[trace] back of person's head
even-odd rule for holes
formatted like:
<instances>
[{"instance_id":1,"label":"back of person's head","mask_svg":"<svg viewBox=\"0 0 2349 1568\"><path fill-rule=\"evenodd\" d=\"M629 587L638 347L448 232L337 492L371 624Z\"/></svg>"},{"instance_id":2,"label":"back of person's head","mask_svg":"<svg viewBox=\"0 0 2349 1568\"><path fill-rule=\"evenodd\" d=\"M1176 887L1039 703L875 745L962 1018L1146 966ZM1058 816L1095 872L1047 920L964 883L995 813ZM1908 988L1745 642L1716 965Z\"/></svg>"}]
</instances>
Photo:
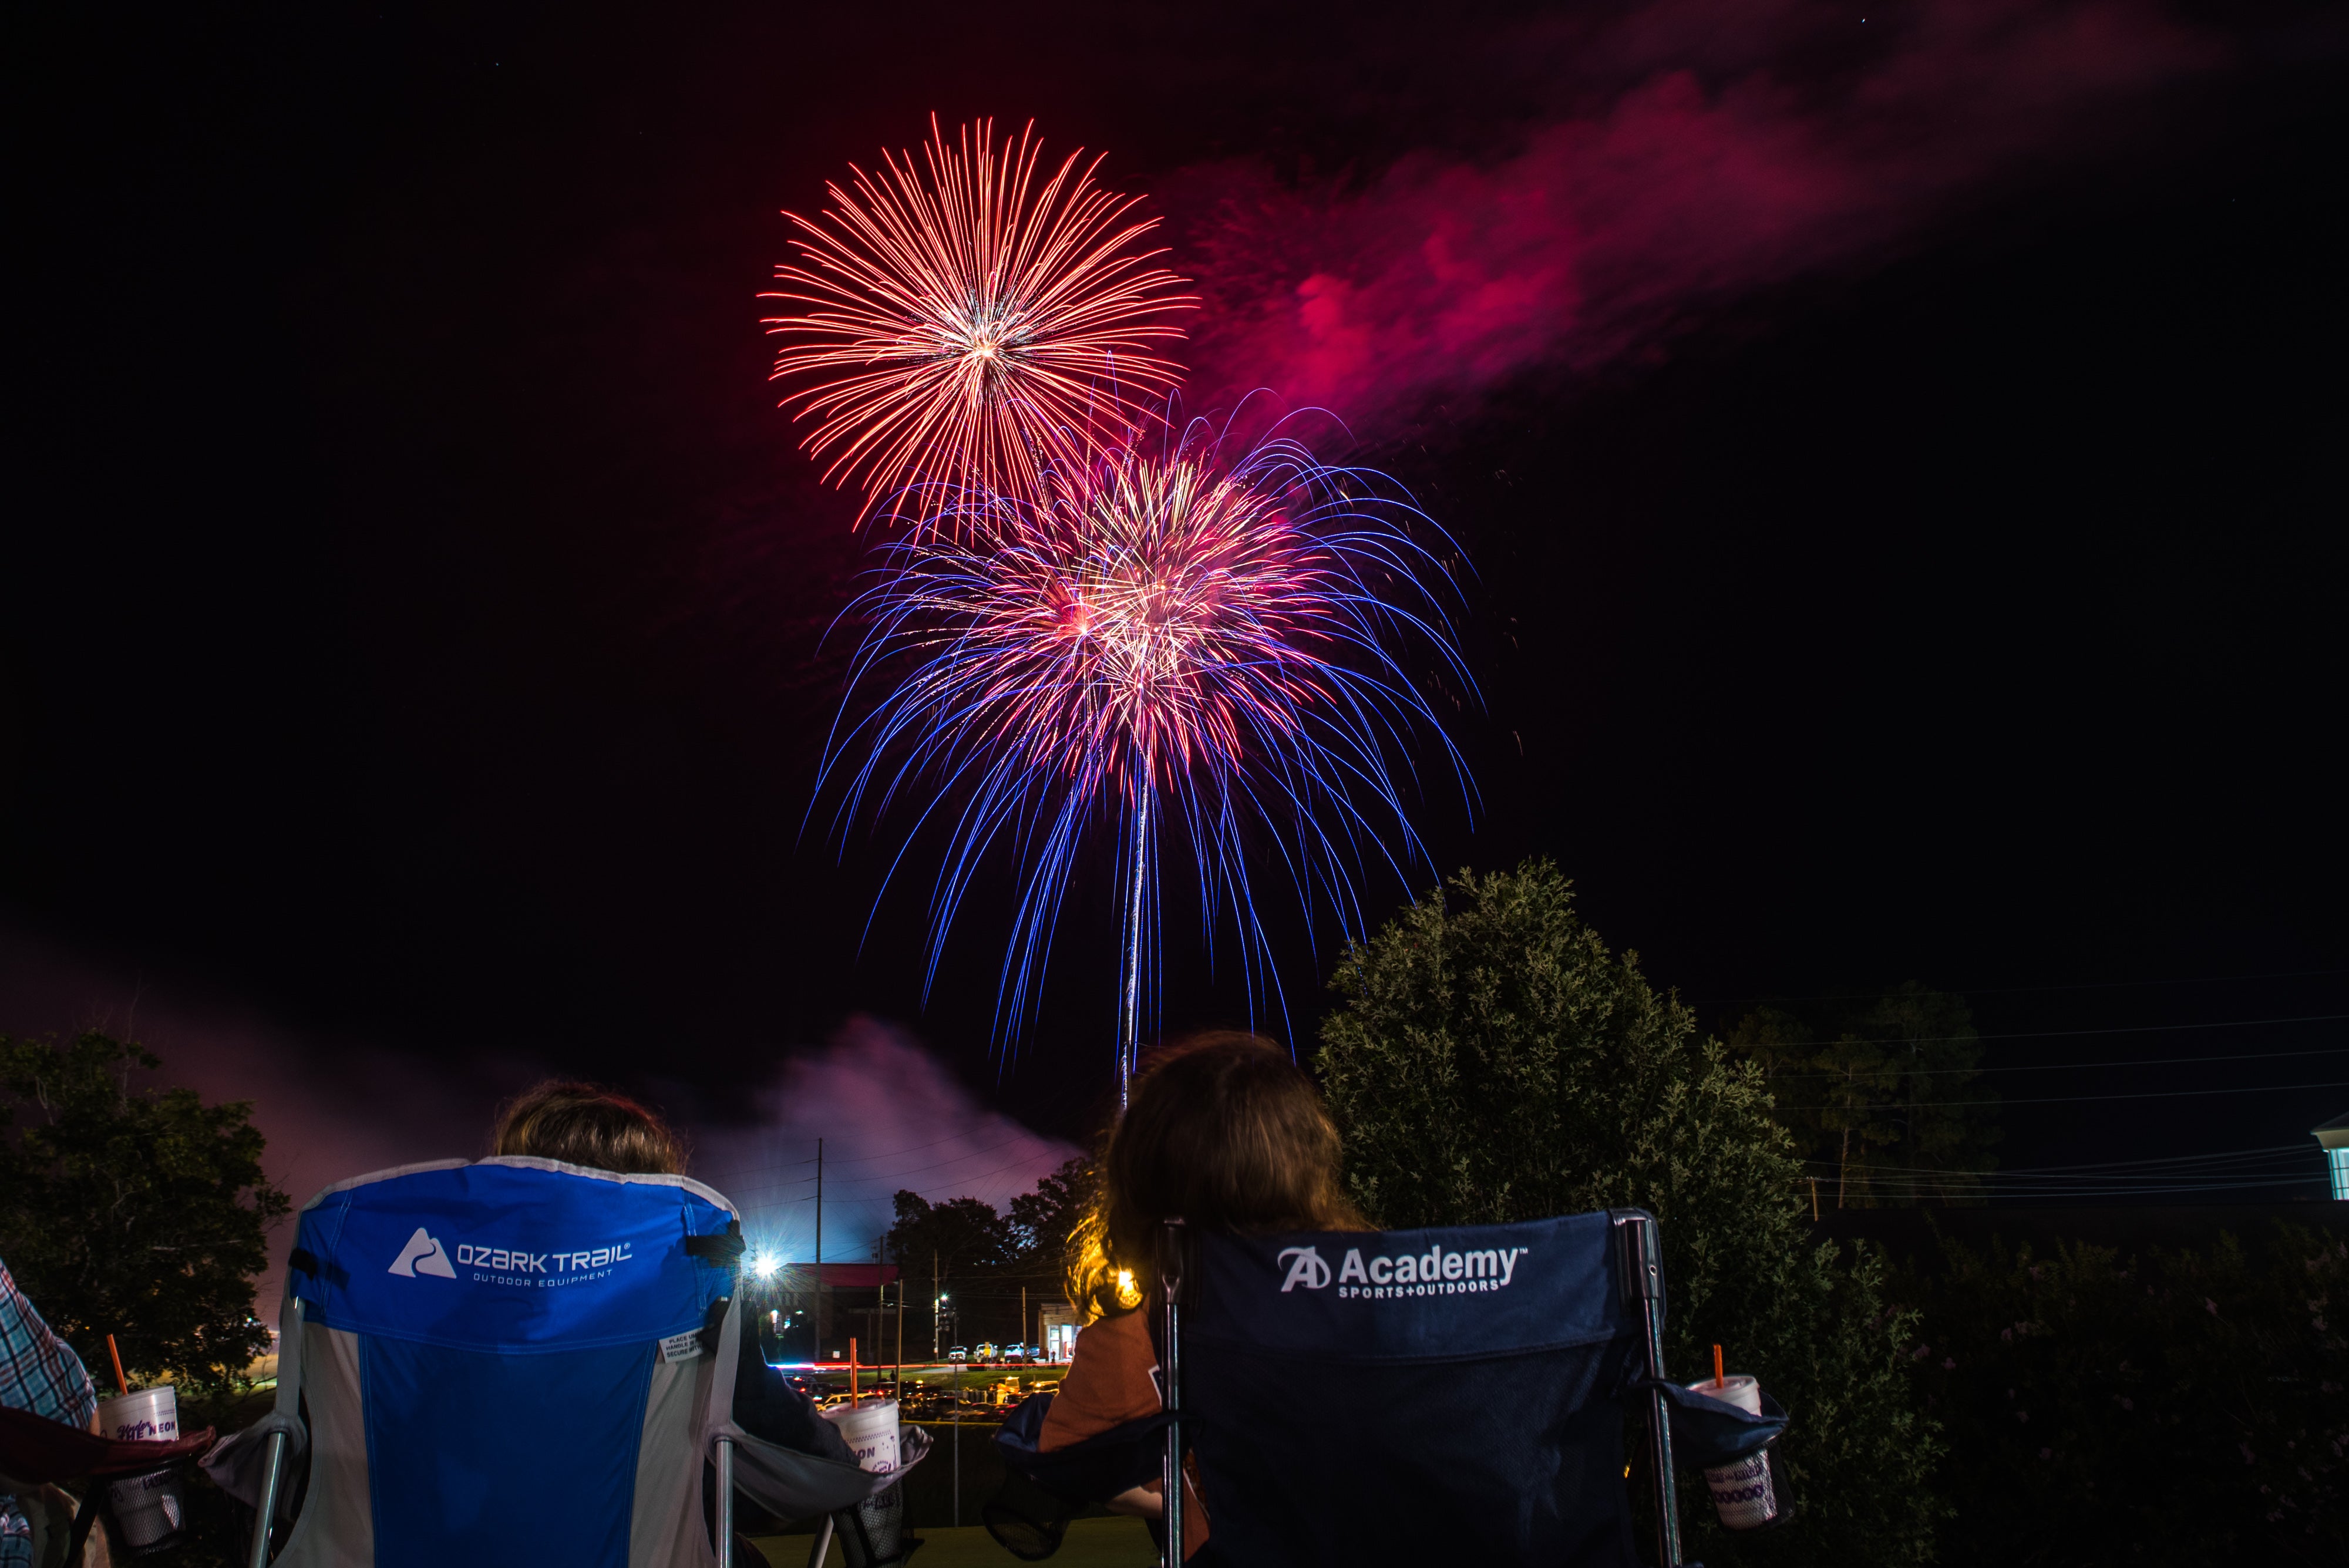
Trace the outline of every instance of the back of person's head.
<instances>
[{"instance_id":1,"label":"back of person's head","mask_svg":"<svg viewBox=\"0 0 2349 1568\"><path fill-rule=\"evenodd\" d=\"M1312 1081L1284 1050L1262 1037L1237 1031L1193 1036L1148 1056L1132 1086L1128 1108L1110 1136L1101 1160L1102 1188L1095 1228L1104 1271L1091 1278L1080 1264L1074 1293L1110 1308L1108 1287L1121 1270L1139 1282L1154 1276L1159 1225L1176 1216L1195 1229L1243 1234L1365 1228L1365 1221L1342 1189L1340 1138Z\"/></svg>"},{"instance_id":2,"label":"back of person's head","mask_svg":"<svg viewBox=\"0 0 2349 1568\"><path fill-rule=\"evenodd\" d=\"M624 1174L680 1174L685 1165L685 1152L679 1137L654 1112L630 1099L591 1084L548 1079L503 1106L494 1132L493 1155L537 1157Z\"/></svg>"}]
</instances>

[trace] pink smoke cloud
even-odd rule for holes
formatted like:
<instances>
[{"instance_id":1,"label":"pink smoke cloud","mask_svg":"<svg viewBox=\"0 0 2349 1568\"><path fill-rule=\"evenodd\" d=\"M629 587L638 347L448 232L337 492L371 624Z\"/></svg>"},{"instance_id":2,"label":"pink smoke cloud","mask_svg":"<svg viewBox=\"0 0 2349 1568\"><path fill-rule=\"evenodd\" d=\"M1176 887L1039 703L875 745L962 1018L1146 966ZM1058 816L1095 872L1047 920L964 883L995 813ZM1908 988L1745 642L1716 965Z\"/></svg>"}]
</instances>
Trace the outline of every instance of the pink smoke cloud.
<instances>
[{"instance_id":1,"label":"pink smoke cloud","mask_svg":"<svg viewBox=\"0 0 2349 1568\"><path fill-rule=\"evenodd\" d=\"M869 1260L874 1241L893 1222L895 1192L913 1189L932 1201L974 1196L1000 1209L1080 1151L1074 1145L1033 1132L1006 1114L984 1108L949 1069L904 1029L860 1015L843 1023L823 1050L786 1060L774 1084L753 1098L761 1120L755 1128L719 1128L698 1133L691 1172L737 1201L750 1241L794 1262L813 1257L815 1141L824 1140L823 1256L832 1261Z\"/></svg>"},{"instance_id":2,"label":"pink smoke cloud","mask_svg":"<svg viewBox=\"0 0 2349 1568\"><path fill-rule=\"evenodd\" d=\"M88 955L25 931L0 926L0 1033L67 1038L88 1027L141 1042L161 1060L159 1085L191 1088L208 1101L250 1100L254 1124L265 1137L264 1173L299 1207L333 1182L377 1169L435 1159L476 1157L484 1152L497 1104L540 1075L532 1063L510 1058L476 1057L460 1064L423 1061L403 1050L311 1032L212 986L175 974L147 973L120 961ZM272 1231L268 1269L257 1283L256 1308L273 1322L297 1226L290 1217Z\"/></svg>"},{"instance_id":3,"label":"pink smoke cloud","mask_svg":"<svg viewBox=\"0 0 2349 1568\"><path fill-rule=\"evenodd\" d=\"M299 1207L335 1181L407 1164L486 1155L499 1104L564 1065L517 1055L420 1054L385 1043L326 1036L202 981L92 955L0 923L0 1034L66 1037L89 1027L142 1042L162 1060L159 1084L192 1088L209 1101L248 1100L266 1143L264 1171ZM771 1086L744 1097L756 1120L683 1127L693 1150L688 1172L738 1200L750 1237L796 1260L812 1251L812 1144L826 1138L825 1257L837 1260L868 1259L900 1186L939 1197L978 1196L1000 1207L1078 1151L980 1106L950 1068L902 1030L863 1017L850 1020L821 1050L785 1058ZM256 1285L256 1310L274 1321L297 1225L290 1217L272 1231L268 1268Z\"/></svg>"},{"instance_id":4,"label":"pink smoke cloud","mask_svg":"<svg viewBox=\"0 0 2349 1568\"><path fill-rule=\"evenodd\" d=\"M1978 201L2108 150L2158 90L2224 64L2224 47L2137 0L1940 0L1888 16L1857 67L1790 72L1783 62L1820 49L1824 14L1807 4L1720 16L1714 0L1664 0L1570 46L1580 72L1619 81L1577 112L1525 130L1508 155L1484 162L1413 153L1360 190L1288 189L1259 166L1226 163L1178 174L1165 193L1191 240L1182 252L1208 302L1195 330L1194 390L1213 401L1262 385L1293 406L1322 405L1350 421L1396 416L1551 365L1576 372L1659 351L1679 327L1735 297L1806 276L1876 265ZM1844 5L1833 24L1858 25Z\"/></svg>"}]
</instances>

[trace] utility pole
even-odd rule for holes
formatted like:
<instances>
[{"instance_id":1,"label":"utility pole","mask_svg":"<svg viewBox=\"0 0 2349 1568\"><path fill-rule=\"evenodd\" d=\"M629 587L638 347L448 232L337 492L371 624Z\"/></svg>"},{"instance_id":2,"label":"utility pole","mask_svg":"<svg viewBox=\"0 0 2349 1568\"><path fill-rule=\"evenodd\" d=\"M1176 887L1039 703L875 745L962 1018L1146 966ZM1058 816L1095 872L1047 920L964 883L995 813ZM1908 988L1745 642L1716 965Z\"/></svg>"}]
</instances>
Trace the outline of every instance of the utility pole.
<instances>
[{"instance_id":1,"label":"utility pole","mask_svg":"<svg viewBox=\"0 0 2349 1568\"><path fill-rule=\"evenodd\" d=\"M933 1259L933 1364L940 1358L941 1351L940 1333L942 1325L942 1299L939 1294L938 1255L934 1249Z\"/></svg>"},{"instance_id":2,"label":"utility pole","mask_svg":"<svg viewBox=\"0 0 2349 1568\"><path fill-rule=\"evenodd\" d=\"M1021 1317L1019 1334L1019 1340L1024 1353L1027 1345L1026 1334L1028 1320L1028 1290L1024 1282L1021 1288Z\"/></svg>"},{"instance_id":3,"label":"utility pole","mask_svg":"<svg viewBox=\"0 0 2349 1568\"><path fill-rule=\"evenodd\" d=\"M823 1304L822 1244L823 1139L820 1137L817 1140L814 1242L813 1289L814 1294L813 1332L815 1342L813 1359L822 1360L823 1338L824 1332Z\"/></svg>"}]
</instances>

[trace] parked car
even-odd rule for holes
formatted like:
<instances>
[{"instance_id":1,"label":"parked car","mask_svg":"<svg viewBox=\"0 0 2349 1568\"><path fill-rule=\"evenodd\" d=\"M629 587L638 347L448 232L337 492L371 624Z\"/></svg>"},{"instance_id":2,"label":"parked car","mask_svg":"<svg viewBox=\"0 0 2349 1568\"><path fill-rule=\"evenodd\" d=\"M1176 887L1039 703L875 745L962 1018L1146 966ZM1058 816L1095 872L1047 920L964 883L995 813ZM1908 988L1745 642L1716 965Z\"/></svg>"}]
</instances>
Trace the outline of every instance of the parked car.
<instances>
[{"instance_id":1,"label":"parked car","mask_svg":"<svg viewBox=\"0 0 2349 1568\"><path fill-rule=\"evenodd\" d=\"M999 1356L999 1347L991 1344L983 1344L977 1348L976 1360L982 1365L993 1363Z\"/></svg>"},{"instance_id":2,"label":"parked car","mask_svg":"<svg viewBox=\"0 0 2349 1568\"><path fill-rule=\"evenodd\" d=\"M968 1348L963 1346L954 1346L948 1350L947 1359L950 1362L964 1362L968 1360L969 1355Z\"/></svg>"}]
</instances>

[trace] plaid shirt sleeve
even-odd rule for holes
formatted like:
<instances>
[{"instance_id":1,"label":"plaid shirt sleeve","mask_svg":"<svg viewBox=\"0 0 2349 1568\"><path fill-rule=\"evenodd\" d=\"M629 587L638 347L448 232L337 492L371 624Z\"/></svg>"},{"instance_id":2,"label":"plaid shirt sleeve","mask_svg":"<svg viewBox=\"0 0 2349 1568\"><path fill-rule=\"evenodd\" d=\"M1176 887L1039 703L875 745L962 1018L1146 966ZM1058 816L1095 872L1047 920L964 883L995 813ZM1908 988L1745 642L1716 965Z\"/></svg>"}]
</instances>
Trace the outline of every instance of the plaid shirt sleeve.
<instances>
[{"instance_id":1,"label":"plaid shirt sleeve","mask_svg":"<svg viewBox=\"0 0 2349 1568\"><path fill-rule=\"evenodd\" d=\"M0 1261L0 1407L24 1409L79 1428L88 1428L96 1409L96 1392L78 1355L55 1334L17 1286L4 1261ZM30 1524L12 1496L0 1496L0 1568L32 1568Z\"/></svg>"},{"instance_id":2,"label":"plaid shirt sleeve","mask_svg":"<svg viewBox=\"0 0 2349 1568\"><path fill-rule=\"evenodd\" d=\"M98 1402L94 1386L76 1352L55 1334L17 1286L4 1262L0 1260L0 1406L29 1411L78 1428L88 1428Z\"/></svg>"}]
</instances>

